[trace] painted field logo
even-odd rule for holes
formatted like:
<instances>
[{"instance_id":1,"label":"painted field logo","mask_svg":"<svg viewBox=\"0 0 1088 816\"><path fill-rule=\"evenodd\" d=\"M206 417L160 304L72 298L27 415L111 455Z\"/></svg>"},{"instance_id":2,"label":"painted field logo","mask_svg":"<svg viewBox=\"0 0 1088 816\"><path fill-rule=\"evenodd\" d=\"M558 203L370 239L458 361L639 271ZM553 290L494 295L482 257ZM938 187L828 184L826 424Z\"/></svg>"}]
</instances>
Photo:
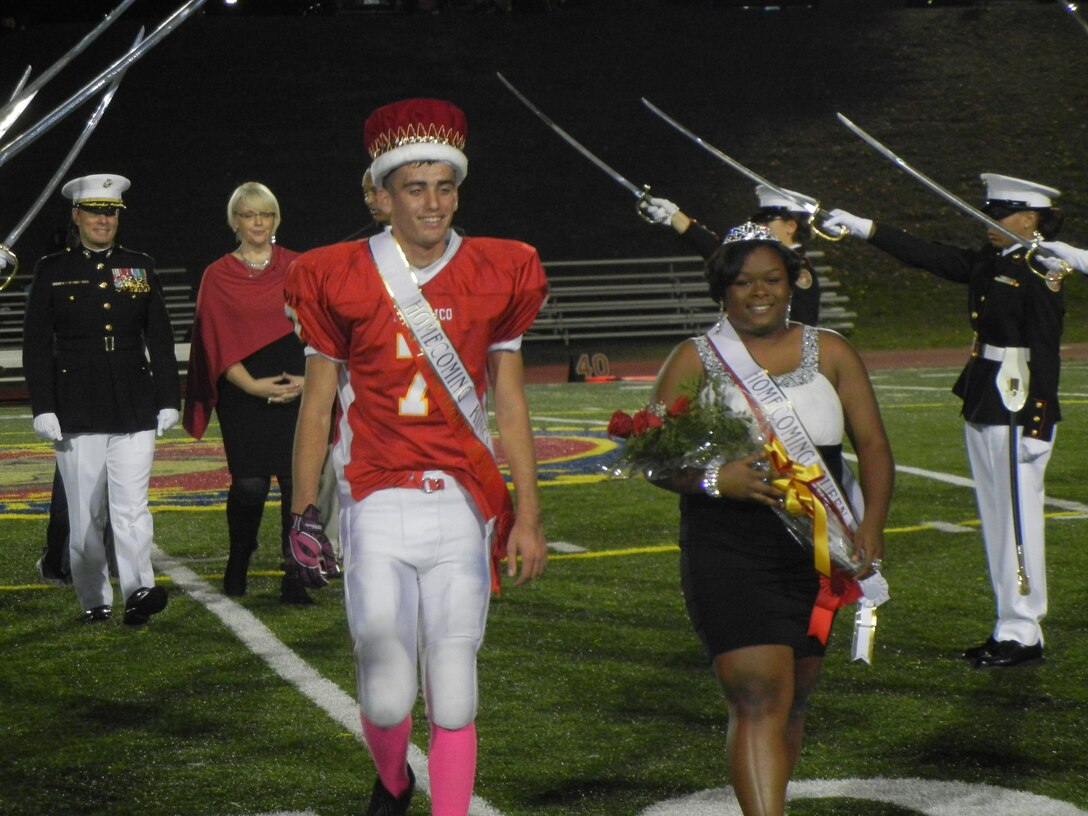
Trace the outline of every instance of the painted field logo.
<instances>
[{"instance_id":1,"label":"painted field logo","mask_svg":"<svg viewBox=\"0 0 1088 816\"><path fill-rule=\"evenodd\" d=\"M157 443L150 487L150 506L154 510L224 507L230 479L222 446L219 442L196 442L186 439L175 441L161 441ZM602 467L614 456L616 445L603 432L578 428L535 432L539 478L542 485L558 485L598 481L604 478ZM49 445L36 445L0 449L0 517L43 517L48 514L56 456ZM496 439L496 452L502 471L507 475L500 439ZM274 487L269 500L278 501L278 491Z\"/></svg>"}]
</instances>

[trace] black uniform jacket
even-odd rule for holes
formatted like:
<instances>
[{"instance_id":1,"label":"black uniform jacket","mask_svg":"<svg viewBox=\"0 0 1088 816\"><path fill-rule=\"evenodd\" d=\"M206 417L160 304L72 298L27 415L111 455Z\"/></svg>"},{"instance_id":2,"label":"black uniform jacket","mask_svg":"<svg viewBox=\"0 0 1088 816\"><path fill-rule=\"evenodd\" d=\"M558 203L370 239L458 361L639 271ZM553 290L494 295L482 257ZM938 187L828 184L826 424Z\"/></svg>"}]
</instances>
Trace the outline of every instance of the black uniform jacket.
<instances>
[{"instance_id":1,"label":"black uniform jacket","mask_svg":"<svg viewBox=\"0 0 1088 816\"><path fill-rule=\"evenodd\" d=\"M803 266L809 273L809 284L806 288L799 285L794 286L791 300L790 319L807 325L818 326L819 317L821 290L818 278L809 260L799 247L792 248L801 258ZM688 229L683 233L683 237L704 259L708 259L721 244L721 240L715 233L693 219Z\"/></svg>"},{"instance_id":2,"label":"black uniform jacket","mask_svg":"<svg viewBox=\"0 0 1088 816\"><path fill-rule=\"evenodd\" d=\"M1027 266L1022 249L1003 255L989 244L978 250L966 250L919 239L899 230L879 225L868 242L908 265L924 269L942 278L968 287L968 311L976 339L972 354L952 391L963 400L962 416L968 421L988 425L1008 425L1010 416L1002 401L997 384L998 362L979 357L980 344L997 347L1023 347L1030 348L1028 401L1018 417L1018 424L1032 437L1050 441L1055 423L1061 419L1058 398L1061 340L1065 310L1061 284L1050 285Z\"/></svg>"},{"instance_id":3,"label":"black uniform jacket","mask_svg":"<svg viewBox=\"0 0 1088 816\"><path fill-rule=\"evenodd\" d=\"M34 415L56 412L63 432L127 433L156 428L159 409L180 407L179 379L171 326L153 260L148 255L118 247L95 253L81 247L46 256L38 262L28 302L24 328L23 366Z\"/></svg>"}]
</instances>

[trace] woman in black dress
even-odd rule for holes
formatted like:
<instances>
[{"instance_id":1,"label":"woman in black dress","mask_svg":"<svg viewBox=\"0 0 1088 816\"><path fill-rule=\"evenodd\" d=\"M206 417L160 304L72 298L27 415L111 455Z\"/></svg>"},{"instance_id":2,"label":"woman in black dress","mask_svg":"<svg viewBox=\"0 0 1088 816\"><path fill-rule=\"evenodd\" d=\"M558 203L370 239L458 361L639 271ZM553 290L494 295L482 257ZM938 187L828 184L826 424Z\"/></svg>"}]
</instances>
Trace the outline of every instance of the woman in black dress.
<instances>
[{"instance_id":1,"label":"woman in black dress","mask_svg":"<svg viewBox=\"0 0 1088 816\"><path fill-rule=\"evenodd\" d=\"M211 264L203 275L197 300L187 383L185 427L196 439L202 437L214 407L219 421L231 480L226 504L230 549L224 577L224 591L231 596L245 595L249 560L257 545L257 536L273 475L281 492L281 546L286 547L286 532L290 525L291 454L305 365L304 350L284 312L283 286L287 268L298 253L280 247L274 239L281 220L277 199L265 185L250 181L236 188L228 203L227 220L238 241L237 247ZM300 581L284 575L281 585L281 600L286 603L312 603Z\"/></svg>"},{"instance_id":2,"label":"woman in black dress","mask_svg":"<svg viewBox=\"0 0 1088 816\"><path fill-rule=\"evenodd\" d=\"M783 494L767 481L756 454L732 461L713 460L705 471L689 469L654 478L656 484L681 494L680 540L682 585L691 621L707 651L728 704L727 761L737 799L745 816L780 816L784 813L786 788L800 751L807 700L819 677L825 644L809 633L812 612L821 584L811 551L798 546L771 507L781 504ZM860 357L838 333L788 321L789 300L802 262L765 227L749 223L732 231L707 263L711 296L723 306L722 322L705 335L676 346L657 377L652 400L667 405L696 388L705 400L708 388L737 412L750 411L748 397L725 373L722 337L732 335L732 354L747 354L761 373L769 374L791 405L833 476L841 475L841 439L847 434L859 459L859 480L865 506L853 538L861 576L879 564L883 551L882 531L893 486L893 461L872 388Z\"/></svg>"}]
</instances>

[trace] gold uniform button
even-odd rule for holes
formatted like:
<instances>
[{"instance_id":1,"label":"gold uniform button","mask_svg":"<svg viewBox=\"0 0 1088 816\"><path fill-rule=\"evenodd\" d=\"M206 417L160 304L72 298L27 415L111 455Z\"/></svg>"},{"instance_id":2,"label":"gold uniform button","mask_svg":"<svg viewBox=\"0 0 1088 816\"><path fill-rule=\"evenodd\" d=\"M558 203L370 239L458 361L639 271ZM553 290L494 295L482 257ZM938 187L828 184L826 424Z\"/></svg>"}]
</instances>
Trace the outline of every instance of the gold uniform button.
<instances>
[{"instance_id":1,"label":"gold uniform button","mask_svg":"<svg viewBox=\"0 0 1088 816\"><path fill-rule=\"evenodd\" d=\"M102 289L106 289L109 283L105 282L101 282L97 285Z\"/></svg>"},{"instance_id":2,"label":"gold uniform button","mask_svg":"<svg viewBox=\"0 0 1088 816\"><path fill-rule=\"evenodd\" d=\"M972 319L977 319L979 315L977 311L972 311L971 316Z\"/></svg>"},{"instance_id":3,"label":"gold uniform button","mask_svg":"<svg viewBox=\"0 0 1088 816\"><path fill-rule=\"evenodd\" d=\"M74 301L75 299L76 298L72 295L69 295L69 299L70 301Z\"/></svg>"},{"instance_id":4,"label":"gold uniform button","mask_svg":"<svg viewBox=\"0 0 1088 816\"><path fill-rule=\"evenodd\" d=\"M1041 421L1041 417L1037 416L1034 416L1033 418L1033 422L1039 422Z\"/></svg>"},{"instance_id":5,"label":"gold uniform button","mask_svg":"<svg viewBox=\"0 0 1088 816\"><path fill-rule=\"evenodd\" d=\"M101 270L105 267L104 263L99 263L95 266L97 270Z\"/></svg>"},{"instance_id":6,"label":"gold uniform button","mask_svg":"<svg viewBox=\"0 0 1088 816\"><path fill-rule=\"evenodd\" d=\"M105 324L104 330L108 331L112 331L114 329L113 328L112 324Z\"/></svg>"},{"instance_id":7,"label":"gold uniform button","mask_svg":"<svg viewBox=\"0 0 1088 816\"><path fill-rule=\"evenodd\" d=\"M103 304L103 309L108 310L112 308L112 307L111 303L107 302Z\"/></svg>"}]
</instances>

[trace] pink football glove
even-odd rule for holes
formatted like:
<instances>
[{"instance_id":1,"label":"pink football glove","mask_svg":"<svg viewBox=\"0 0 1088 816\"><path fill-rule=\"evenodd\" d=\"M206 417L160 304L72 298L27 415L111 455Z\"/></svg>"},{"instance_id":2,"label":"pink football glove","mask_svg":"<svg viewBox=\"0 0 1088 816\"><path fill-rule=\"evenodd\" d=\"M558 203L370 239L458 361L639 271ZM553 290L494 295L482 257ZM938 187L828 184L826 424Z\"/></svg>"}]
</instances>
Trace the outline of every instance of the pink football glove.
<instances>
[{"instance_id":1,"label":"pink football glove","mask_svg":"<svg viewBox=\"0 0 1088 816\"><path fill-rule=\"evenodd\" d=\"M328 584L323 566L323 554L326 548L332 554L332 546L323 532L318 509L311 503L302 514L292 514L292 524L288 534L290 557L284 560L284 570L288 575L298 578L304 586L313 589L320 589Z\"/></svg>"}]
</instances>

